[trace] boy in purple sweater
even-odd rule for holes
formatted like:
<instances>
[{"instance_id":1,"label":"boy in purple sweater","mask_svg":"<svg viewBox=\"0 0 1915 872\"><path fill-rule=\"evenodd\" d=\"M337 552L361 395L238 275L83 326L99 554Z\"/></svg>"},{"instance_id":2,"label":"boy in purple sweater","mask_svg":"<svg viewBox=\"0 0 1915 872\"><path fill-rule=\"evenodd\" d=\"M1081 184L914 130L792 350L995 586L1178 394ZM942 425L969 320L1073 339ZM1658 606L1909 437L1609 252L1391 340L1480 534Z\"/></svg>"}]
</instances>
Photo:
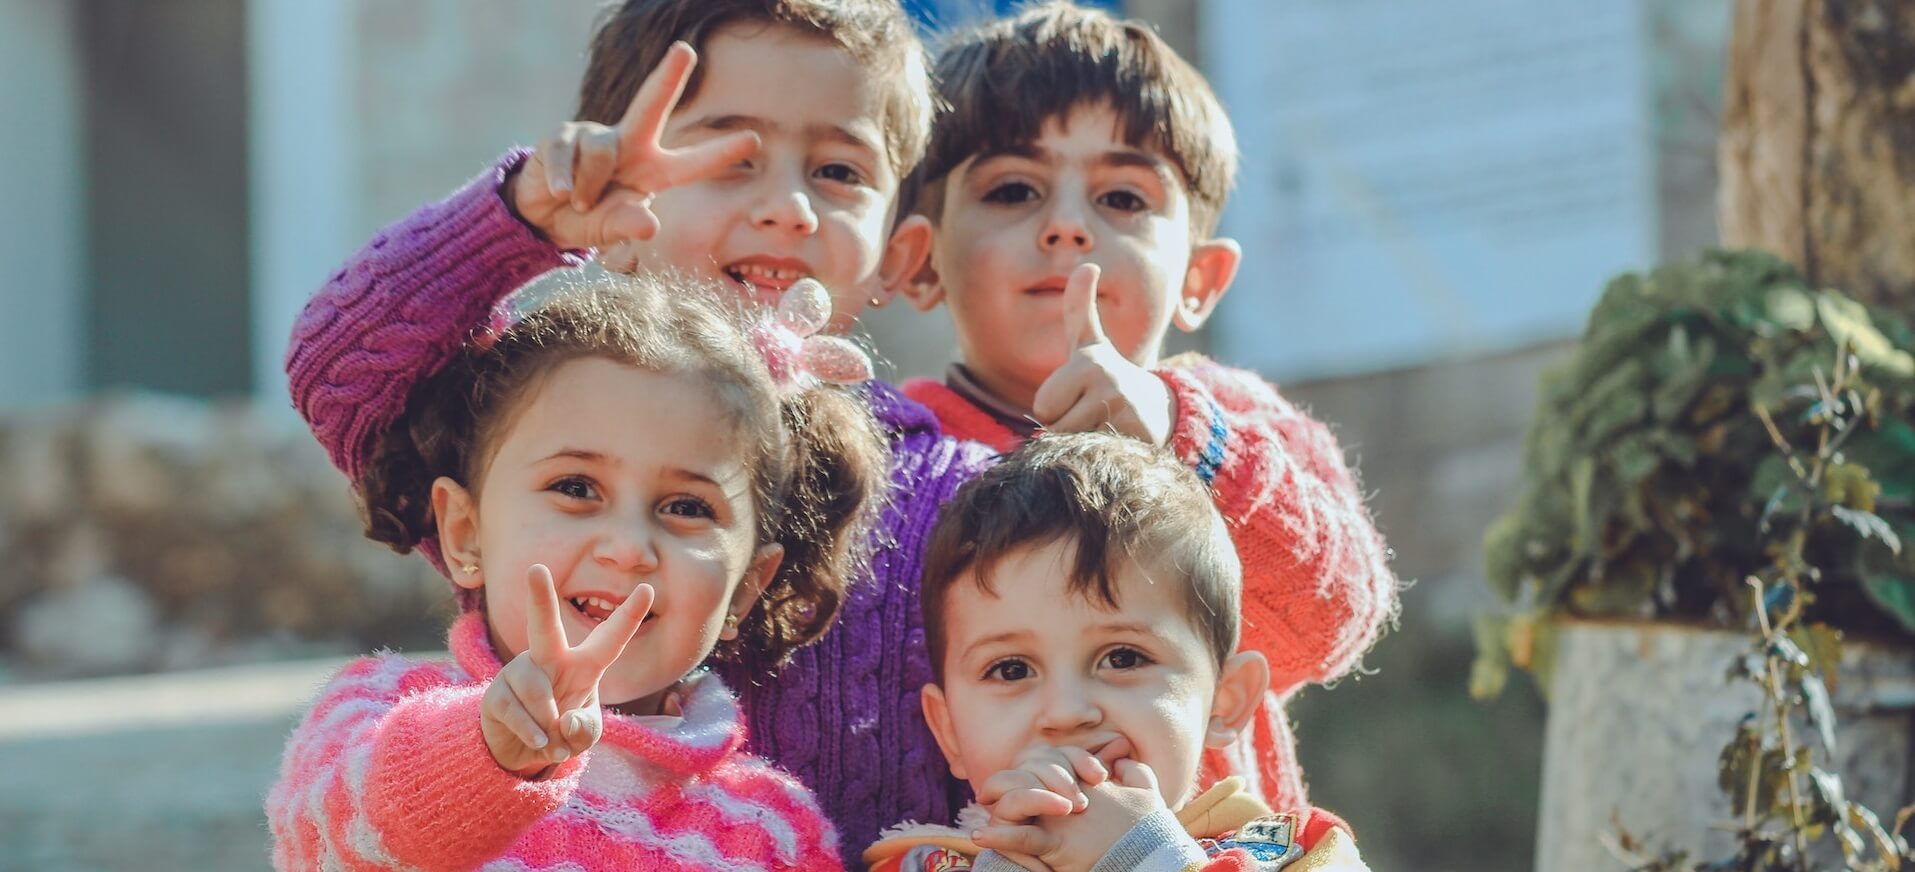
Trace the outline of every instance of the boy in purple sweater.
<instances>
[{"instance_id":1,"label":"boy in purple sweater","mask_svg":"<svg viewBox=\"0 0 1915 872\"><path fill-rule=\"evenodd\" d=\"M893 224L900 180L923 154L932 108L921 48L900 6L888 0L630 0L606 18L591 45L578 118L535 152L514 151L464 188L384 229L320 290L296 323L287 362L292 398L336 464L358 482L383 433L403 425L412 389L452 360L501 299L541 273L582 263L586 250L609 245L617 261L732 281L744 297L770 303L801 277L815 277L833 292L835 327L848 327L865 304L884 302L915 274L929 248L930 230L921 217ZM989 460L987 449L943 438L930 412L874 380L868 402L892 439L892 487L864 578L854 579L835 630L794 655L775 682L754 682L768 664L736 663L725 677L741 697L753 750L797 775L816 792L851 858L885 826L901 819L948 820L959 806L964 787L950 778L920 712L917 690L931 679L916 595L923 542L942 502ZM425 507L368 505L367 515L429 511ZM418 547L443 572L436 541ZM695 76L693 48L704 56Z\"/></svg>"}]
</instances>

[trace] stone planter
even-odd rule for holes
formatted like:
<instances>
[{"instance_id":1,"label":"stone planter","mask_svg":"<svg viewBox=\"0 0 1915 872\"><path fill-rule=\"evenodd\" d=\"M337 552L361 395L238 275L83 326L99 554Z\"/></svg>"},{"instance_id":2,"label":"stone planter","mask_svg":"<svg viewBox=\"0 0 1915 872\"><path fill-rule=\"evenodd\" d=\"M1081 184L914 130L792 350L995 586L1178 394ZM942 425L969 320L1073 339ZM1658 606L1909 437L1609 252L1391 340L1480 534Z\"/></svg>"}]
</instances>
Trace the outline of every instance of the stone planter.
<instances>
[{"instance_id":1,"label":"stone planter","mask_svg":"<svg viewBox=\"0 0 1915 872\"><path fill-rule=\"evenodd\" d=\"M1539 813L1537 871L1623 869L1603 841L1619 824L1654 850L1683 849L1693 858L1717 859L1733 853L1733 834L1717 826L1736 817L1717 785L1717 756L1743 716L1758 706L1762 696L1751 684L1725 682L1729 664L1750 645L1747 635L1666 624L1565 621L1558 625L1556 668L1551 692ZM1837 684L1830 690L1838 718L1836 765L1849 796L1866 804L1891 824L1895 811L1915 800L1911 747L1915 733L1915 650L1850 643L1845 645Z\"/></svg>"}]
</instances>

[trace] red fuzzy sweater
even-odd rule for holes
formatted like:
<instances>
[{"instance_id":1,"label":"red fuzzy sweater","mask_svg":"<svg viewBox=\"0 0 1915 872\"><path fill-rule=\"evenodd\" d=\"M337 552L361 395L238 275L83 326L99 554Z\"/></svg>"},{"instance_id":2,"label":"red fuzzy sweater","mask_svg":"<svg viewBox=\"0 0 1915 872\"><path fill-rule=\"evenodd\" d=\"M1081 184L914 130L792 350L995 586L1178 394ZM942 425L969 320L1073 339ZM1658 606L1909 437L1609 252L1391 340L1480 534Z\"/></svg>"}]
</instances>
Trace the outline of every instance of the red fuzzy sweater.
<instances>
[{"instance_id":1,"label":"red fuzzy sweater","mask_svg":"<svg viewBox=\"0 0 1915 872\"><path fill-rule=\"evenodd\" d=\"M1272 684L1254 731L1234 749L1207 752L1205 783L1230 774L1244 775L1250 789L1280 809L1309 806L1283 705L1302 684L1332 680L1350 671L1397 609L1397 583L1388 565L1386 548L1365 506L1358 484L1329 428L1300 411L1257 376L1190 353L1164 361L1157 372L1176 397L1178 412L1168 447L1211 486L1215 502L1230 529L1244 569L1242 646L1263 652L1271 663ZM933 410L947 434L1008 451L1018 446L1020 438L991 414L942 383L920 379L904 384L906 395Z\"/></svg>"}]
</instances>

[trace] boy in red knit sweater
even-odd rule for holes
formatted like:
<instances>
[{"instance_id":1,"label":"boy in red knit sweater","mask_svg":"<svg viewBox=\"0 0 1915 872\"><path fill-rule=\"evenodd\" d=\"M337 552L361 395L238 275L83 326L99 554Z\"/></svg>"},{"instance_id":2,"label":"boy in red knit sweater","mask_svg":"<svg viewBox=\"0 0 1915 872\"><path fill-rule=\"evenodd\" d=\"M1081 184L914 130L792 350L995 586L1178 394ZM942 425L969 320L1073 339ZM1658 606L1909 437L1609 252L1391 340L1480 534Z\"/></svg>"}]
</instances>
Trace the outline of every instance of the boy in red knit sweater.
<instances>
[{"instance_id":1,"label":"boy in red knit sweater","mask_svg":"<svg viewBox=\"0 0 1915 872\"><path fill-rule=\"evenodd\" d=\"M1169 449L1207 483L1235 541L1244 566L1243 642L1269 657L1273 681L1253 729L1231 747L1211 750L1204 763L1207 780L1229 772L1253 774L1252 790L1284 809L1308 805L1282 703L1303 683L1328 681L1350 670L1396 608L1396 587L1383 546L1339 447L1326 427L1297 410L1257 376L1192 355L1158 359L1170 325L1193 331L1208 317L1234 278L1241 253L1235 241L1213 236L1235 169L1236 151L1230 123L1205 80L1146 26L1064 3L1043 5L961 36L940 54L935 76L948 110L937 121L920 175L919 211L937 228L930 265L907 295L919 310L950 307L962 357L942 382L907 382L905 393L934 410L947 432L1009 450L1036 434L1108 429Z\"/></svg>"},{"instance_id":2,"label":"boy in red knit sweater","mask_svg":"<svg viewBox=\"0 0 1915 872\"><path fill-rule=\"evenodd\" d=\"M1363 870L1348 828L1329 812L1297 807L1278 814L1234 776L1202 790L1198 780L1202 749L1230 746L1251 724L1271 675L1263 653L1237 649L1243 573L1225 526L1198 477L1165 451L1113 433L1057 435L1032 442L961 488L932 531L922 576L921 607L935 681L921 693L925 715L954 776L970 783L978 802L958 815L958 828L908 824L889 831L863 855L873 872L976 870Z\"/></svg>"}]
</instances>

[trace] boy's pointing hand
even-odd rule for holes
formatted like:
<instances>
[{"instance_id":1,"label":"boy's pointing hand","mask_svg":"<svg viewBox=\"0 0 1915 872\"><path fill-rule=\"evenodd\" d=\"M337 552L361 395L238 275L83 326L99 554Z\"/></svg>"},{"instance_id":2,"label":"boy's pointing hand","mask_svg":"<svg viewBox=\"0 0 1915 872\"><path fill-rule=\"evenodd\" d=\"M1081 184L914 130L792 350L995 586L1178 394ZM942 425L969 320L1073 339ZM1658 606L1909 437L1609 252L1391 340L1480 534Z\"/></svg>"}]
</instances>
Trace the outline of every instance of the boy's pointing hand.
<instances>
[{"instance_id":1,"label":"boy's pointing hand","mask_svg":"<svg viewBox=\"0 0 1915 872\"><path fill-rule=\"evenodd\" d=\"M1165 382L1153 373L1125 358L1104 332L1097 304L1097 285L1101 270L1094 264L1082 264L1070 274L1063 294L1064 334L1068 346L1066 362L1043 383L1034 397L1032 415L1051 433L1087 432L1108 426L1117 432L1158 446L1166 443L1176 416L1175 399Z\"/></svg>"}]
</instances>

